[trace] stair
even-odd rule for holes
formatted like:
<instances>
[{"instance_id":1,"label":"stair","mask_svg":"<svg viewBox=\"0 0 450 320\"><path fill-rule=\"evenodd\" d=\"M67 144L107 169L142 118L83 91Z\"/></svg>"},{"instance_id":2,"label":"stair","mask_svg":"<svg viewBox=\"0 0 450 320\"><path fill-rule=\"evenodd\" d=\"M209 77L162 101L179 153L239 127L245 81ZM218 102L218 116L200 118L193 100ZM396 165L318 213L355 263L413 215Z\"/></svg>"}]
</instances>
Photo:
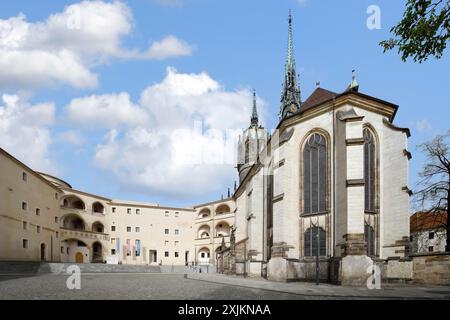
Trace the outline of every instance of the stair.
<instances>
[{"instance_id":1,"label":"stair","mask_svg":"<svg viewBox=\"0 0 450 320\"><path fill-rule=\"evenodd\" d=\"M161 271L159 266L136 265L123 265L101 264L85 264L63 263L30 262L10 262L0 261L0 274L45 274L52 273L57 274L62 273L66 273L68 266L77 265L82 273L160 273Z\"/></svg>"}]
</instances>

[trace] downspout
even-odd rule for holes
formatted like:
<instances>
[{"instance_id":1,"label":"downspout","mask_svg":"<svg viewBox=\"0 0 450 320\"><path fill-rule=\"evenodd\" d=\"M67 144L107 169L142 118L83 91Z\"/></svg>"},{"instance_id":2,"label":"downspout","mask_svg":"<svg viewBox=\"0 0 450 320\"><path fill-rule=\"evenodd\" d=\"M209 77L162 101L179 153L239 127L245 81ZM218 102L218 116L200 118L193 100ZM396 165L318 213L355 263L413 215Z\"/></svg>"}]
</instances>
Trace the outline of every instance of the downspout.
<instances>
[{"instance_id":1,"label":"downspout","mask_svg":"<svg viewBox=\"0 0 450 320\"><path fill-rule=\"evenodd\" d=\"M333 97L333 151L333 231L332 244L333 248L332 250L332 254L333 258L335 256L336 244L336 126L335 105L335 97Z\"/></svg>"}]
</instances>

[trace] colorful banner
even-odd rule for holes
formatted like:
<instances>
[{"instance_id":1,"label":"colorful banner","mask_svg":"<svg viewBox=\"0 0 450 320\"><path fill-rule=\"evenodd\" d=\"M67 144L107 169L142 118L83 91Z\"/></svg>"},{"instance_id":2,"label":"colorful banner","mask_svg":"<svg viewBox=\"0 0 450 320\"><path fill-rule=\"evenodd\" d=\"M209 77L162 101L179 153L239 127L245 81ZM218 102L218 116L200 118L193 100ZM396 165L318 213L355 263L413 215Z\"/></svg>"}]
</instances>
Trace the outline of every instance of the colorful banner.
<instances>
[{"instance_id":1,"label":"colorful banner","mask_svg":"<svg viewBox=\"0 0 450 320\"><path fill-rule=\"evenodd\" d=\"M130 239L127 239L126 242L127 256L129 256L131 254L130 249L130 244L131 246L130 241Z\"/></svg>"},{"instance_id":2,"label":"colorful banner","mask_svg":"<svg viewBox=\"0 0 450 320\"><path fill-rule=\"evenodd\" d=\"M136 248L137 246L136 252L136 256L140 256L141 249L140 244L140 240L136 240Z\"/></svg>"},{"instance_id":3,"label":"colorful banner","mask_svg":"<svg viewBox=\"0 0 450 320\"><path fill-rule=\"evenodd\" d=\"M117 238L116 241L116 254L119 255L120 255L120 238Z\"/></svg>"}]
</instances>

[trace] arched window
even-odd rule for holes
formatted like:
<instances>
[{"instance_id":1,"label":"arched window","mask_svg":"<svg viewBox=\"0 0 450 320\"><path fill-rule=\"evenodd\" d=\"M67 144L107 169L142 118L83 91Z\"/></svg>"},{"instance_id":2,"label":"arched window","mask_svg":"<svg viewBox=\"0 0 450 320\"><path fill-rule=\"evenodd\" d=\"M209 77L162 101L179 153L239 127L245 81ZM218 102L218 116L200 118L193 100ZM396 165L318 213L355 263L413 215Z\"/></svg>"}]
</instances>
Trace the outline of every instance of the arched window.
<instances>
[{"instance_id":1,"label":"arched window","mask_svg":"<svg viewBox=\"0 0 450 320\"><path fill-rule=\"evenodd\" d=\"M248 137L247 140L245 142L245 154L244 163L249 163L250 157L250 140Z\"/></svg>"},{"instance_id":2,"label":"arched window","mask_svg":"<svg viewBox=\"0 0 450 320\"><path fill-rule=\"evenodd\" d=\"M374 256L375 254L375 232L373 227L366 223L365 222L364 231L364 237L367 244L367 255L370 256Z\"/></svg>"},{"instance_id":3,"label":"arched window","mask_svg":"<svg viewBox=\"0 0 450 320\"><path fill-rule=\"evenodd\" d=\"M364 142L364 171L365 193L365 211L375 212L375 163L376 159L375 150L375 142L374 137L372 133L369 129L365 128L363 132Z\"/></svg>"},{"instance_id":4,"label":"arched window","mask_svg":"<svg viewBox=\"0 0 450 320\"><path fill-rule=\"evenodd\" d=\"M319 246L319 256L326 256L326 231L319 227L311 227L306 230L304 234L304 250L305 256L316 256L318 251L318 244Z\"/></svg>"},{"instance_id":5,"label":"arched window","mask_svg":"<svg viewBox=\"0 0 450 320\"><path fill-rule=\"evenodd\" d=\"M304 168L303 172L304 212L306 214L318 213L326 211L327 170L327 147L325 138L322 134L314 133L307 141L303 151L303 158Z\"/></svg>"}]
</instances>

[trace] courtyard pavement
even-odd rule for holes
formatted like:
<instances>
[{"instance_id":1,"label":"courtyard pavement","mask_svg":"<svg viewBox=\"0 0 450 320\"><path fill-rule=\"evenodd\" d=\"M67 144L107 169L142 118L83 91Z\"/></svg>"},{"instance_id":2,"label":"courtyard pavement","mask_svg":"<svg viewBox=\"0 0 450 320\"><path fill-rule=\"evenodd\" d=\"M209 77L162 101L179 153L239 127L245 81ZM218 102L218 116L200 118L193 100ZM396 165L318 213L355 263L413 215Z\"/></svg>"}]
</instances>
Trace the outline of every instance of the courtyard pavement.
<instances>
[{"instance_id":1,"label":"courtyard pavement","mask_svg":"<svg viewBox=\"0 0 450 320\"><path fill-rule=\"evenodd\" d=\"M107 299L125 299L140 300L144 299L167 300L202 300L206 299L219 300L263 300L267 299L282 300L354 299L450 299L450 287L438 286L386 285L380 290L370 290L362 288L353 288L323 284L317 285L309 283L276 283L261 279L245 278L213 274L191 274L187 275L163 273L145 274L126 274L96 273L96 274L81 274L81 290L69 290L66 285L69 275L61 274L21 275L0 275L0 300L10 300L23 299L27 300L44 299L55 299L59 300L76 299L102 300Z\"/></svg>"}]
</instances>

